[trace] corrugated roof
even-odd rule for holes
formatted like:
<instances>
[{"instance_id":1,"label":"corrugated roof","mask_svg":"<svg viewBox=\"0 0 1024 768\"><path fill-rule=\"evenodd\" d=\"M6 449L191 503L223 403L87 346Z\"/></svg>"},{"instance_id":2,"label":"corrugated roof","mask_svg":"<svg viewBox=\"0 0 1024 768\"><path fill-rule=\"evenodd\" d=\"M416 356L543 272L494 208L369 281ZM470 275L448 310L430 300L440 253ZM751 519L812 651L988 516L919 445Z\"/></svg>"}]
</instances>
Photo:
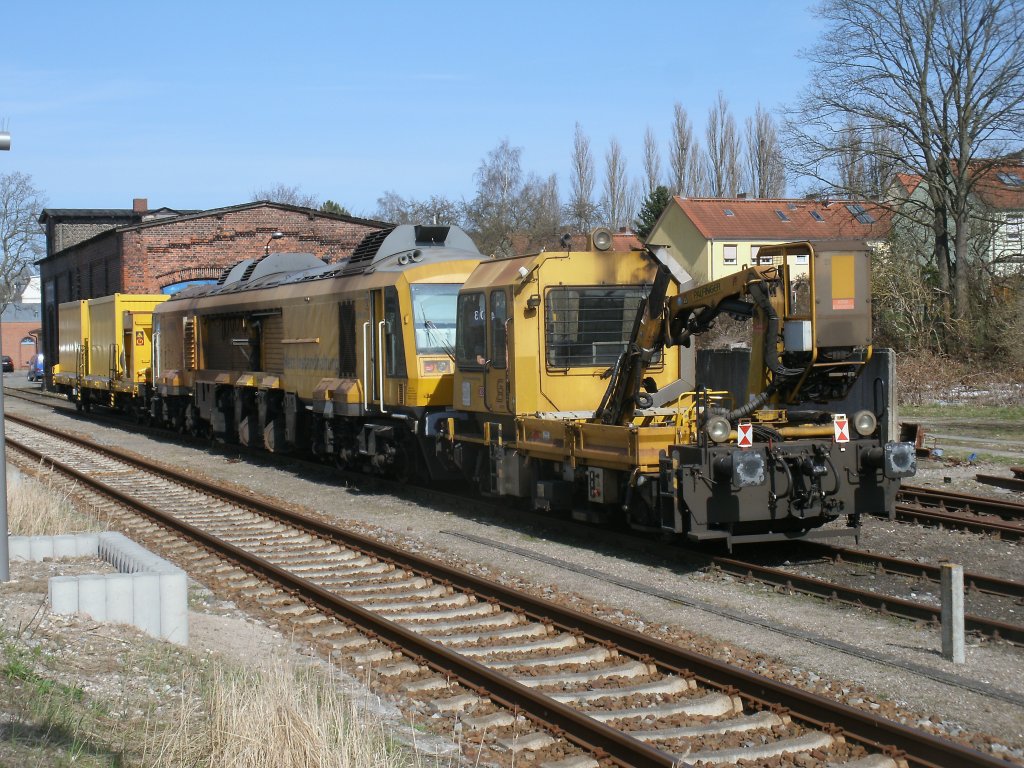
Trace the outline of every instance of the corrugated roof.
<instances>
[{"instance_id":1,"label":"corrugated roof","mask_svg":"<svg viewBox=\"0 0 1024 768\"><path fill-rule=\"evenodd\" d=\"M864 201L819 201L803 199L711 198L689 198L675 197L674 201L706 239L768 240L879 239L887 236L891 221L891 212L886 208Z\"/></svg>"}]
</instances>

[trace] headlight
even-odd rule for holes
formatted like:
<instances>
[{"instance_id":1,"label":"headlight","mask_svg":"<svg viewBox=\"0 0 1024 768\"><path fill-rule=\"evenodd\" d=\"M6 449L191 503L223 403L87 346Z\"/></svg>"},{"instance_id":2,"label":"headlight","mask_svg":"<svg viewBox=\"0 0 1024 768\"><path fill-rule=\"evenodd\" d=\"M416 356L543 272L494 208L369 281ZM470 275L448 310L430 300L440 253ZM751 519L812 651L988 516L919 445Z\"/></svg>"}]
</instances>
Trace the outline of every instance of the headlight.
<instances>
[{"instance_id":1,"label":"headlight","mask_svg":"<svg viewBox=\"0 0 1024 768\"><path fill-rule=\"evenodd\" d=\"M714 443L722 443L728 441L732 429L729 421L720 416L714 416L708 419L705 429L708 436Z\"/></svg>"},{"instance_id":2,"label":"headlight","mask_svg":"<svg viewBox=\"0 0 1024 768\"><path fill-rule=\"evenodd\" d=\"M867 436L873 434L877 427L877 420L874 414L870 411L866 410L862 410L855 414L853 420L853 426L857 433L862 436Z\"/></svg>"}]
</instances>

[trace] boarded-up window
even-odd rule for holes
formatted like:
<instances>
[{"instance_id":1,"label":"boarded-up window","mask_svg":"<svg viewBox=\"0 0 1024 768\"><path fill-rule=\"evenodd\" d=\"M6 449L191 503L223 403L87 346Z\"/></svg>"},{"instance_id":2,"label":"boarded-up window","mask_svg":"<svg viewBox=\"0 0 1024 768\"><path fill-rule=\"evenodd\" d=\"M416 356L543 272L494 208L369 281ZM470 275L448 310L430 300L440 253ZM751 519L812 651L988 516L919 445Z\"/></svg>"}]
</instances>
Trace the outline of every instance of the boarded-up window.
<instances>
[{"instance_id":1,"label":"boarded-up window","mask_svg":"<svg viewBox=\"0 0 1024 768\"><path fill-rule=\"evenodd\" d=\"M242 316L221 316L208 318L204 322L202 337L203 356L206 368L212 370L245 371L254 370L251 360L258 355L258 340L252 332L251 328L246 326Z\"/></svg>"},{"instance_id":2,"label":"boarded-up window","mask_svg":"<svg viewBox=\"0 0 1024 768\"><path fill-rule=\"evenodd\" d=\"M356 332L355 325L355 304L352 300L339 303L339 376L345 378L357 378Z\"/></svg>"},{"instance_id":3,"label":"boarded-up window","mask_svg":"<svg viewBox=\"0 0 1024 768\"><path fill-rule=\"evenodd\" d=\"M262 370L270 373L279 374L284 374L283 347L282 341L284 334L284 325L282 316L278 314L261 318Z\"/></svg>"}]
</instances>

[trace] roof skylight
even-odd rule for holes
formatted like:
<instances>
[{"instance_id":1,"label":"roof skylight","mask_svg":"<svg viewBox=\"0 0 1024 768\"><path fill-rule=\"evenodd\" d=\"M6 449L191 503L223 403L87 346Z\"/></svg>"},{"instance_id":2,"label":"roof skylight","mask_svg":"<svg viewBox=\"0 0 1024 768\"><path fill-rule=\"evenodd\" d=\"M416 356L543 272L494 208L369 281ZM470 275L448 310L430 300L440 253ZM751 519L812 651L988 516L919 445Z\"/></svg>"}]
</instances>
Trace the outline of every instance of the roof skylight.
<instances>
[{"instance_id":1,"label":"roof skylight","mask_svg":"<svg viewBox=\"0 0 1024 768\"><path fill-rule=\"evenodd\" d=\"M775 212L778 217L781 221L786 222L790 221L787 215L780 209L776 209Z\"/></svg>"},{"instance_id":2,"label":"roof skylight","mask_svg":"<svg viewBox=\"0 0 1024 768\"><path fill-rule=\"evenodd\" d=\"M855 218L859 222L863 224L871 224L876 222L875 218L865 211L865 209L860 204L849 204L846 207Z\"/></svg>"}]
</instances>

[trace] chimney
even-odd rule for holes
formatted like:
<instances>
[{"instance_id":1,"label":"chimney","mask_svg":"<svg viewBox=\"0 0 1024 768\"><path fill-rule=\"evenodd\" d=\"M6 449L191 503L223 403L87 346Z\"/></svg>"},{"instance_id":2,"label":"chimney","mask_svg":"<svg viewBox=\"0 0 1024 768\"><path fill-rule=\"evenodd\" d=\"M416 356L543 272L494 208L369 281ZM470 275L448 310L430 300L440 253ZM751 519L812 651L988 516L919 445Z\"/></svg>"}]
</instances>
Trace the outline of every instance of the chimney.
<instances>
[{"instance_id":1,"label":"chimney","mask_svg":"<svg viewBox=\"0 0 1024 768\"><path fill-rule=\"evenodd\" d=\"M148 208L148 198L133 198L133 213L143 213L147 212Z\"/></svg>"}]
</instances>

